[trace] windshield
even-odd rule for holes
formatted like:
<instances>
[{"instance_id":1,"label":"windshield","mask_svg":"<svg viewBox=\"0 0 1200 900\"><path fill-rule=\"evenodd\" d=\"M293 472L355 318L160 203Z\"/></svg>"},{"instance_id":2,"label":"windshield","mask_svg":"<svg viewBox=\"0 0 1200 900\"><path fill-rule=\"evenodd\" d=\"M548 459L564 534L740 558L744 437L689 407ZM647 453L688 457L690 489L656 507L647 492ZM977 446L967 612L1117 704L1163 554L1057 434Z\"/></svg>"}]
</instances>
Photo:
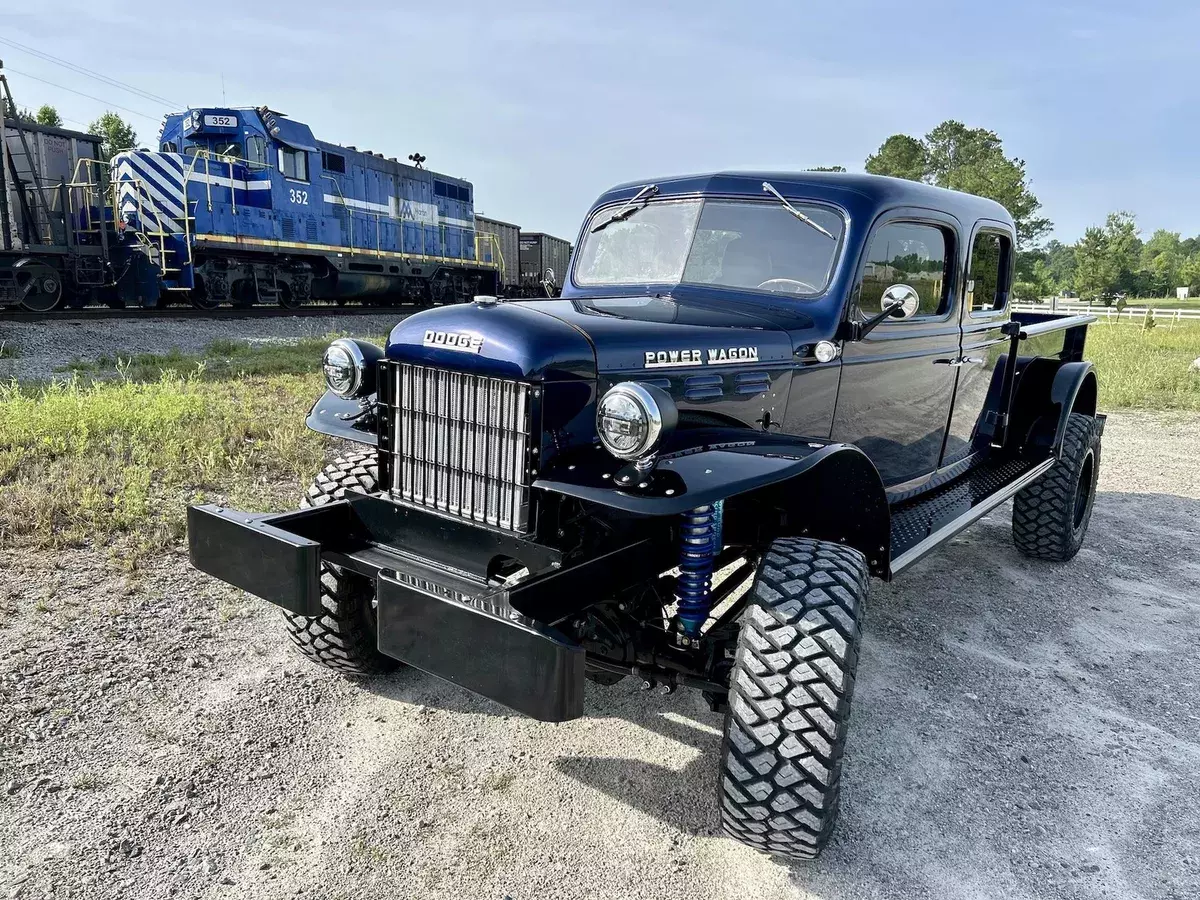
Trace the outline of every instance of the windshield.
<instances>
[{"instance_id":1,"label":"windshield","mask_svg":"<svg viewBox=\"0 0 1200 900\"><path fill-rule=\"evenodd\" d=\"M816 295L826 288L839 252L844 224L841 214L825 206L792 204L838 240L833 240L776 203L697 199L651 202L628 219L612 222L599 231L586 232L575 271L575 282L582 286L689 283L804 295ZM604 210L597 217L611 216L611 210Z\"/></svg>"}]
</instances>

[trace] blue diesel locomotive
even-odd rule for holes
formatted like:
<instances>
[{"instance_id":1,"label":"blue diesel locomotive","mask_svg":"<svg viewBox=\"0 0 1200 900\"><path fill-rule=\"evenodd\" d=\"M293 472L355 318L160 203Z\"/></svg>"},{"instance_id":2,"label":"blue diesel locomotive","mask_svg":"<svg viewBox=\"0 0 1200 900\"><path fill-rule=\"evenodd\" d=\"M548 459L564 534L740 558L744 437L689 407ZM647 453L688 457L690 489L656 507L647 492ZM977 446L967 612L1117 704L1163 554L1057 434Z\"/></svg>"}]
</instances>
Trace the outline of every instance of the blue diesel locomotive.
<instances>
[{"instance_id":1,"label":"blue diesel locomotive","mask_svg":"<svg viewBox=\"0 0 1200 900\"><path fill-rule=\"evenodd\" d=\"M367 151L317 140L309 127L265 107L254 109L202 108L165 116L157 150L126 151L111 161L116 227L133 263L117 288L122 302L152 307L182 295L203 309L227 302L243 305L272 301L291 308L309 300L390 297L423 304L455 303L498 290L501 255L494 236L475 230L472 184Z\"/></svg>"}]
</instances>

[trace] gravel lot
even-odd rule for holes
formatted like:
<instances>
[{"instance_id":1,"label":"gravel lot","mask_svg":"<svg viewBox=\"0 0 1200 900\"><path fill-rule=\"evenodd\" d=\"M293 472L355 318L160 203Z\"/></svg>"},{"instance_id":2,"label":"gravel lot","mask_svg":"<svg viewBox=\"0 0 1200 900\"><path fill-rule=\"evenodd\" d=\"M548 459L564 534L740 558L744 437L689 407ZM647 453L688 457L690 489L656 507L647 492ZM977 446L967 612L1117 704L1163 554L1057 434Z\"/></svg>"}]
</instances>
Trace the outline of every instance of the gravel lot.
<instances>
[{"instance_id":1,"label":"gravel lot","mask_svg":"<svg viewBox=\"0 0 1200 900\"><path fill-rule=\"evenodd\" d=\"M550 897L681 898L1193 898L1200 895L1200 614L1200 416L1122 415L1110 417L1100 493L1085 551L1066 567L1025 561L1011 547L1007 507L992 515L893 585L874 584L846 767L843 815L834 843L818 863L786 866L719 836L713 797L720 723L694 694L645 695L629 682L590 690L587 718L558 726L536 723L412 670L360 686L310 666L290 651L274 609L192 572L178 554L133 579L101 550L29 557L2 550L0 598L0 884L7 896L138 898L546 898ZM305 319L299 326L319 330L339 326Z\"/></svg>"},{"instance_id":2,"label":"gravel lot","mask_svg":"<svg viewBox=\"0 0 1200 900\"><path fill-rule=\"evenodd\" d=\"M119 320L63 319L52 322L22 323L0 321L0 341L6 345L5 358L0 358L0 382L16 377L26 380L46 380L54 377L54 368L77 359L91 359L147 353L165 353L175 348L187 353L199 352L219 337L258 344L338 333L378 336L386 333L405 315L393 313L308 316L285 316L241 319L221 318L134 318Z\"/></svg>"}]
</instances>

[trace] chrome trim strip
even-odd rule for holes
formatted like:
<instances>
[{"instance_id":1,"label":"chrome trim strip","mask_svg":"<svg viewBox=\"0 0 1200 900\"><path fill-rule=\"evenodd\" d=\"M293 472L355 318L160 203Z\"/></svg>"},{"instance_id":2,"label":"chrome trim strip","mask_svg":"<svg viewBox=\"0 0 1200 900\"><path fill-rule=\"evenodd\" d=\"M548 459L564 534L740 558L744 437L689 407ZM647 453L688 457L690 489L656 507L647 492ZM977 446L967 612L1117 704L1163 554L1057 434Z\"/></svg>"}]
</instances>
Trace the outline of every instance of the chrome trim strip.
<instances>
[{"instance_id":1,"label":"chrome trim strip","mask_svg":"<svg viewBox=\"0 0 1200 900\"><path fill-rule=\"evenodd\" d=\"M1022 336L1028 337L1060 330L1064 330L1098 322L1098 316L1091 314L1078 314L1076 315L1065 315L1059 318L1040 322L1026 324L1022 323Z\"/></svg>"}]
</instances>

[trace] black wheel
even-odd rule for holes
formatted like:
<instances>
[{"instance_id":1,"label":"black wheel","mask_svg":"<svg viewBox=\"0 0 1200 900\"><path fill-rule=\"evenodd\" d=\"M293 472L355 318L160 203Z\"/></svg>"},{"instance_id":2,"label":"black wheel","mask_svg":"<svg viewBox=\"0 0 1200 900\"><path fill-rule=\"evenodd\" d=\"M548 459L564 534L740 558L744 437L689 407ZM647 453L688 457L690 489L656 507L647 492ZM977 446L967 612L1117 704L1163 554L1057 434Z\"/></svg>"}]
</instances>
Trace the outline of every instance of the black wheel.
<instances>
[{"instance_id":1,"label":"black wheel","mask_svg":"<svg viewBox=\"0 0 1200 900\"><path fill-rule=\"evenodd\" d=\"M323 563L321 585L324 614L316 618L284 613L290 637L302 653L315 662L347 675L370 676L396 668L400 664L377 650L377 622L374 604L374 586L371 580L361 575ZM374 450L339 457L318 475L301 502L301 508L320 506L342 497L347 487L373 492L377 485L377 467Z\"/></svg>"},{"instance_id":2,"label":"black wheel","mask_svg":"<svg viewBox=\"0 0 1200 900\"><path fill-rule=\"evenodd\" d=\"M1099 472L1101 444L1100 424L1096 417L1074 413L1069 417L1060 455L1052 468L1036 482L1020 491L1014 499L1012 527L1014 542L1019 551L1028 557L1054 561L1068 561L1078 553L1090 522Z\"/></svg>"},{"instance_id":3,"label":"black wheel","mask_svg":"<svg viewBox=\"0 0 1200 900\"><path fill-rule=\"evenodd\" d=\"M281 281L278 286L278 303L280 307L288 309L296 309L303 305L303 301L296 296L290 284Z\"/></svg>"},{"instance_id":4,"label":"black wheel","mask_svg":"<svg viewBox=\"0 0 1200 900\"><path fill-rule=\"evenodd\" d=\"M854 683L869 574L865 558L852 548L803 538L790 538L774 541L760 563L742 622L730 684L718 795L724 832L750 846L791 859L815 859L830 838L838 815L841 768Z\"/></svg>"},{"instance_id":5,"label":"black wheel","mask_svg":"<svg viewBox=\"0 0 1200 900\"><path fill-rule=\"evenodd\" d=\"M207 286L204 280L201 276L197 275L195 279L195 285L188 295L189 301L194 308L202 310L213 310L219 307L220 302L209 297Z\"/></svg>"},{"instance_id":6,"label":"black wheel","mask_svg":"<svg viewBox=\"0 0 1200 900\"><path fill-rule=\"evenodd\" d=\"M23 291L21 305L28 310L35 312L50 312L58 306L63 294L63 282L60 273L50 265L36 261L21 260L14 268L14 274L18 287Z\"/></svg>"}]
</instances>

